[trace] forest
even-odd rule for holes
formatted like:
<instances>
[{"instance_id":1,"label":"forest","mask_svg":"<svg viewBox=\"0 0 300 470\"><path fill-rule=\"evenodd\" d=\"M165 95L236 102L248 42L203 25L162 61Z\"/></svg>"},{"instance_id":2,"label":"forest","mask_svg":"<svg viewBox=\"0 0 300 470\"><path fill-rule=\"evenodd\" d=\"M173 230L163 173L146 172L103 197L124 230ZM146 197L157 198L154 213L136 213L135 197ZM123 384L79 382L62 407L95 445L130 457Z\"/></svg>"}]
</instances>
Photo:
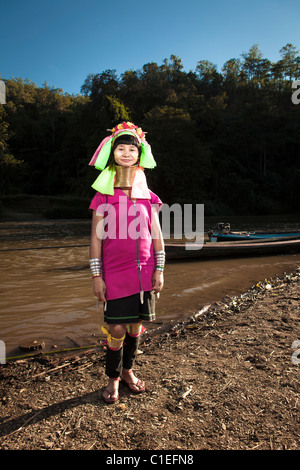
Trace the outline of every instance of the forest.
<instances>
[{"instance_id":1,"label":"forest","mask_svg":"<svg viewBox=\"0 0 300 470\"><path fill-rule=\"evenodd\" d=\"M6 86L6 104L0 106L0 197L2 205L12 197L39 196L76 201L79 209L85 209L94 192L91 185L98 175L98 171L88 165L95 150L110 128L123 121L130 121L143 128L157 163L155 170L145 170L149 186L166 204L181 203L205 204L205 215L233 214L237 215L294 214L299 212L300 187L300 105L292 102L292 83L300 79L300 57L295 45L287 44L280 51L280 60L273 62L265 58L256 43L247 52L226 61L220 71L209 60L199 60L194 70L185 71L181 58L174 55L159 64L153 62L145 64L140 70L127 70L119 77L114 69L87 75L79 95L71 95L46 83L42 86L21 78L2 79ZM82 210L72 210L68 215L83 214Z\"/></svg>"}]
</instances>

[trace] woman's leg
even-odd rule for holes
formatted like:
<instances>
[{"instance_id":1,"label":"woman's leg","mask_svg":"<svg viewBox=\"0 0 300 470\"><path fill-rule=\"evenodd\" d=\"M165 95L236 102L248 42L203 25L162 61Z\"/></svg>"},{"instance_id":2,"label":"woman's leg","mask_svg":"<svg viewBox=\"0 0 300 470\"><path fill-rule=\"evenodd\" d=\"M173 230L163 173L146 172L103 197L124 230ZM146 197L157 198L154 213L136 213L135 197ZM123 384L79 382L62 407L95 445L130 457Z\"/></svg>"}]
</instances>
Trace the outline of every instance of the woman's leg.
<instances>
[{"instance_id":1,"label":"woman's leg","mask_svg":"<svg viewBox=\"0 0 300 470\"><path fill-rule=\"evenodd\" d=\"M136 358L138 347L141 330L142 322L134 324L130 324L126 326L126 334L123 347L123 368L128 370L132 368Z\"/></svg>"},{"instance_id":2,"label":"woman's leg","mask_svg":"<svg viewBox=\"0 0 300 470\"><path fill-rule=\"evenodd\" d=\"M106 374L109 378L108 384L103 393L103 397L106 402L110 403L116 401L118 397L119 380L122 369L123 361L123 344L125 337L126 329L125 325L109 325L109 333L107 337L106 367Z\"/></svg>"},{"instance_id":3,"label":"woman's leg","mask_svg":"<svg viewBox=\"0 0 300 470\"><path fill-rule=\"evenodd\" d=\"M131 370L134 364L136 358L138 347L142 324L141 321L140 323L127 325L127 329L123 347L123 368L122 372L121 377L127 384L132 391L136 393L139 393L145 390L145 386L144 382L138 379L135 376L132 370Z\"/></svg>"}]
</instances>

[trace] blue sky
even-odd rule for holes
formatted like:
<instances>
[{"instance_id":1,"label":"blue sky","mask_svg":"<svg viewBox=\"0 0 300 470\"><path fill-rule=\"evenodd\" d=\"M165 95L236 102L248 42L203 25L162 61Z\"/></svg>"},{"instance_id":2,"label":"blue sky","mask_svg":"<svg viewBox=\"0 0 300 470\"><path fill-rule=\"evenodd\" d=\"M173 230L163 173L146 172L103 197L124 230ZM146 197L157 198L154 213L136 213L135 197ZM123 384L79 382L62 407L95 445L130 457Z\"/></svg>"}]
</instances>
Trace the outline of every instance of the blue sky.
<instances>
[{"instance_id":1,"label":"blue sky","mask_svg":"<svg viewBox=\"0 0 300 470\"><path fill-rule=\"evenodd\" d=\"M50 87L62 88L64 92L77 94L89 73L100 73L107 69L116 69L118 76L130 69L137 70L147 63L155 62L159 65L173 54L180 57L186 71L195 70L198 60L208 60L217 65L219 72L225 62L232 58L241 58L241 54L247 52L253 44L258 44L263 56L274 62L280 58L279 50L289 42L300 49L300 0L226 0L155 0L145 1L61 0L44 1L40 0L14 0L0 5L0 78L19 77L30 80L40 86L47 82Z\"/></svg>"}]
</instances>

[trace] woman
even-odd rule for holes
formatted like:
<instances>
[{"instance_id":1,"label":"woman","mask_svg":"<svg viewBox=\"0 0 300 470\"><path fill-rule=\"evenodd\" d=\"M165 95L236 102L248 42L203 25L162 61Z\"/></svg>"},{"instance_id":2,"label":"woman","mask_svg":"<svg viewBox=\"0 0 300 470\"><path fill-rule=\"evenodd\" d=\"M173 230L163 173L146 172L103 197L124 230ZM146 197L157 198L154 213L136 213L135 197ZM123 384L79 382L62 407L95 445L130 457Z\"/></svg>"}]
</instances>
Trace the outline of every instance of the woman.
<instances>
[{"instance_id":1,"label":"woman","mask_svg":"<svg viewBox=\"0 0 300 470\"><path fill-rule=\"evenodd\" d=\"M159 222L158 212L162 203L158 197L148 189L143 168L152 168L156 165L150 148L141 129L131 123L122 123L112 130L112 135L101 142L90 163L103 171L92 186L97 190L89 208L93 211L90 250L90 264L92 273L94 293L99 300L104 302L104 319L109 329L101 328L107 335L106 373L108 377L108 384L103 393L104 402L113 403L118 400L119 380L123 380L135 394L145 391L145 383L135 376L132 369L136 356L143 321L153 321L155 317L155 294L162 290L164 281L163 274L165 259L164 244Z\"/></svg>"}]
</instances>

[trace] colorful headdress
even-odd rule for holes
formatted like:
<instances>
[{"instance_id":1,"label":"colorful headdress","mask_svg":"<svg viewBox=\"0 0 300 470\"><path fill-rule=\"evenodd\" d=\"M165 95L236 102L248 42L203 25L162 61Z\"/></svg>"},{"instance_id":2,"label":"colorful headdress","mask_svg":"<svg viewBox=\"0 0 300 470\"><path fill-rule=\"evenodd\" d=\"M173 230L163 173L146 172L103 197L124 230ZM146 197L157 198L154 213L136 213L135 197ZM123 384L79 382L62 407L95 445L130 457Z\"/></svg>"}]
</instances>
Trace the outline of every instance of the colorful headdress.
<instances>
[{"instance_id":1,"label":"colorful headdress","mask_svg":"<svg viewBox=\"0 0 300 470\"><path fill-rule=\"evenodd\" d=\"M106 166L110 156L113 144L117 137L126 134L132 135L137 138L141 146L141 152L139 166L137 169L132 188L132 197L142 197L149 193L147 186L146 179L143 172L143 168L153 168L157 165L152 154L151 147L146 140L144 132L132 123L128 122L123 122L109 131L111 131L111 135L104 138L95 152L89 164L90 165L101 171L101 173L92 186L96 190L104 194L114 195L114 184L116 173L115 165ZM141 190L143 186L145 190Z\"/></svg>"}]
</instances>

